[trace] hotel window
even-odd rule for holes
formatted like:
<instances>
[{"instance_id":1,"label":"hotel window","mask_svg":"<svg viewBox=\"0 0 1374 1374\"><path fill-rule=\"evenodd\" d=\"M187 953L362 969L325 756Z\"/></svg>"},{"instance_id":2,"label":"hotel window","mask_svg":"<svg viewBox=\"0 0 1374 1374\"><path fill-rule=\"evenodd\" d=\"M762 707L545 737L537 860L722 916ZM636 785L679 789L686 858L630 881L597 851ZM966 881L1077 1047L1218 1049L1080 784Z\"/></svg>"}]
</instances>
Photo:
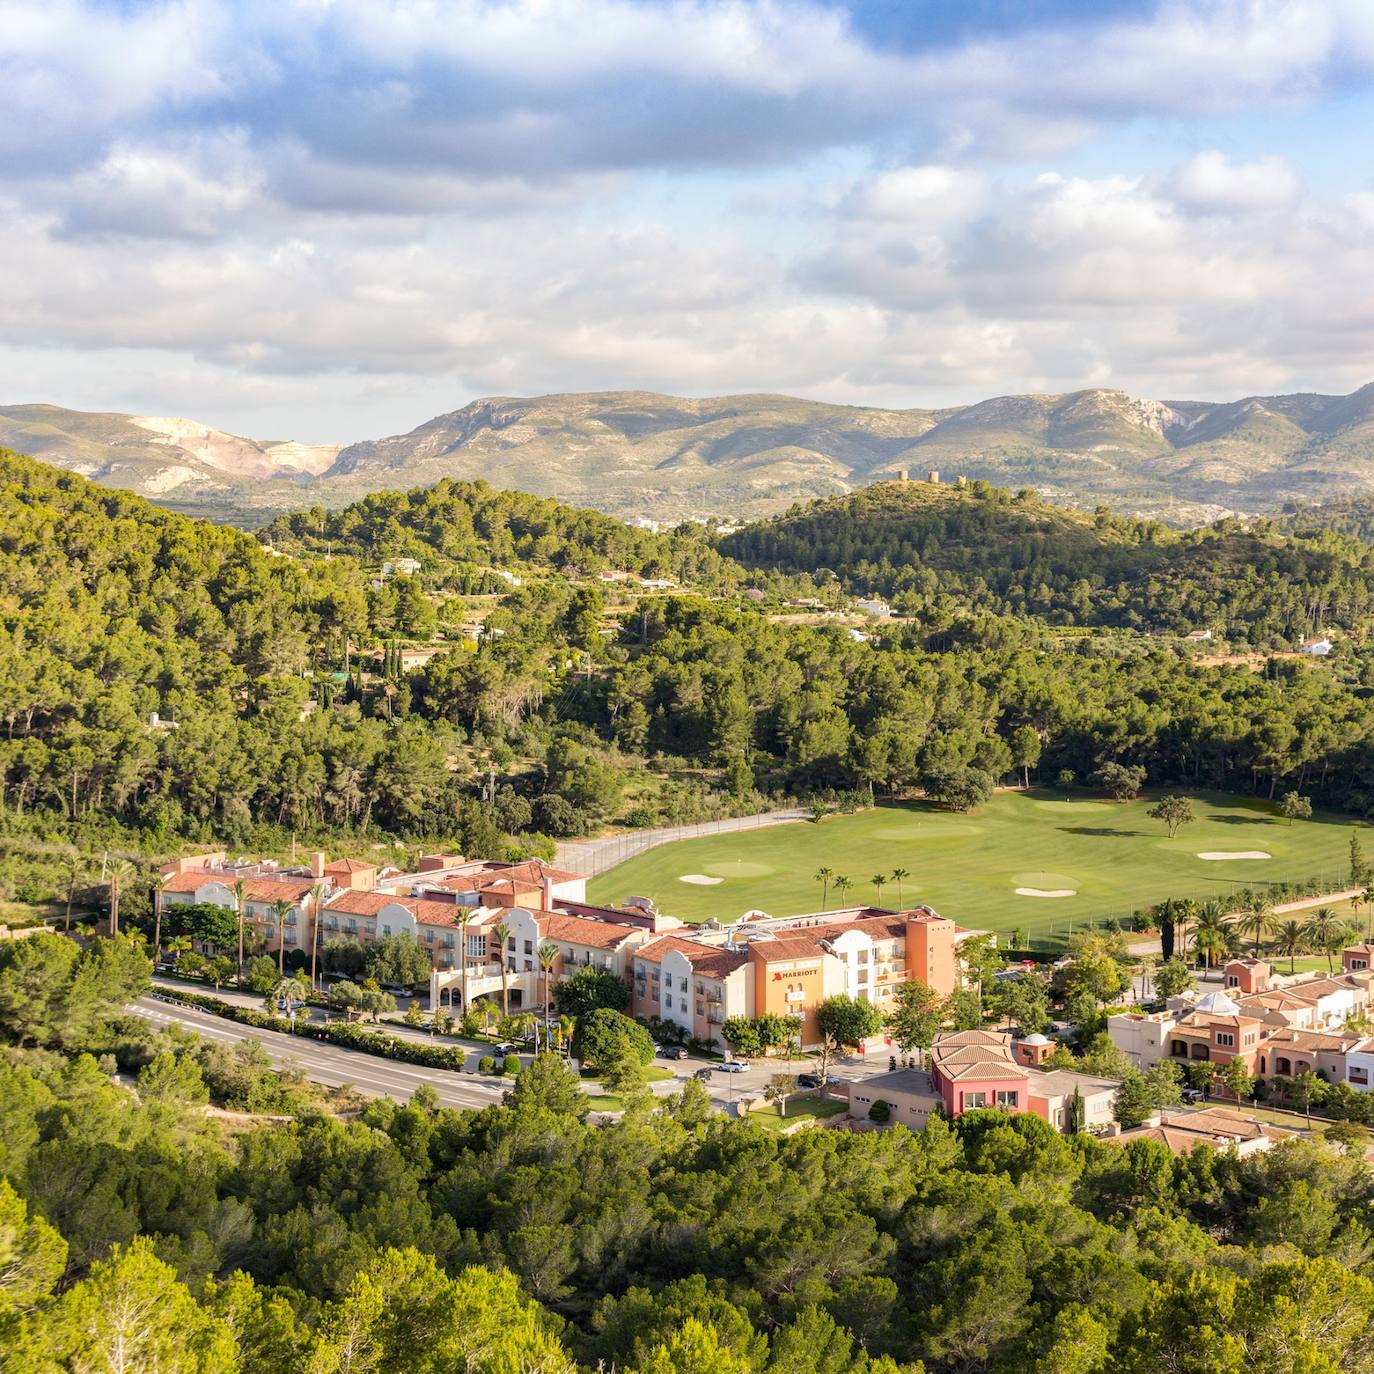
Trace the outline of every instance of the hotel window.
<instances>
[{"instance_id":1,"label":"hotel window","mask_svg":"<svg viewBox=\"0 0 1374 1374\"><path fill-rule=\"evenodd\" d=\"M524 940L523 945L523 951L525 955L533 955L533 943L529 940Z\"/></svg>"},{"instance_id":2,"label":"hotel window","mask_svg":"<svg viewBox=\"0 0 1374 1374\"><path fill-rule=\"evenodd\" d=\"M510 937L507 942L507 951L511 953L515 953L517 948L515 937Z\"/></svg>"},{"instance_id":3,"label":"hotel window","mask_svg":"<svg viewBox=\"0 0 1374 1374\"><path fill-rule=\"evenodd\" d=\"M864 949L860 949L857 953L857 961L860 966L868 965L868 950Z\"/></svg>"},{"instance_id":4,"label":"hotel window","mask_svg":"<svg viewBox=\"0 0 1374 1374\"><path fill-rule=\"evenodd\" d=\"M696 1014L699 1016L704 1014L704 1005L702 1001L698 1000L696 1004Z\"/></svg>"},{"instance_id":5,"label":"hotel window","mask_svg":"<svg viewBox=\"0 0 1374 1374\"><path fill-rule=\"evenodd\" d=\"M964 1103L965 1109L971 1109L982 1108L986 1106L986 1092L966 1092L964 1095Z\"/></svg>"},{"instance_id":6,"label":"hotel window","mask_svg":"<svg viewBox=\"0 0 1374 1374\"><path fill-rule=\"evenodd\" d=\"M1229 1032L1218 1031L1216 1034L1216 1039L1218 1046L1227 1047L1233 1047L1235 1044L1235 1039L1233 1034Z\"/></svg>"},{"instance_id":7,"label":"hotel window","mask_svg":"<svg viewBox=\"0 0 1374 1374\"><path fill-rule=\"evenodd\" d=\"M1010 1107L1015 1108L1018 1104L1018 1092L1015 1090L998 1090L995 1095L996 1105L1003 1107Z\"/></svg>"}]
</instances>

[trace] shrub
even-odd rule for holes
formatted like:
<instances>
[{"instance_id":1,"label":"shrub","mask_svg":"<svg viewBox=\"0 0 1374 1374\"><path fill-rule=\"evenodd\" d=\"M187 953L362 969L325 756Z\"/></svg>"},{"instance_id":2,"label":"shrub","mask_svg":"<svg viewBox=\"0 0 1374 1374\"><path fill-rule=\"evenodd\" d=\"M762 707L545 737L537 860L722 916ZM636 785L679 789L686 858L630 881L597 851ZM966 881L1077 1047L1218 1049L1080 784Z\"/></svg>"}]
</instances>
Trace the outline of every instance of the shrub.
<instances>
[{"instance_id":1,"label":"shrub","mask_svg":"<svg viewBox=\"0 0 1374 1374\"><path fill-rule=\"evenodd\" d=\"M875 1122L886 1122L890 1120L891 1114L891 1106L885 1101L880 1099L873 1103L868 1113L869 1119Z\"/></svg>"},{"instance_id":2,"label":"shrub","mask_svg":"<svg viewBox=\"0 0 1374 1374\"><path fill-rule=\"evenodd\" d=\"M494 1072L495 1068L495 1059L491 1056L482 1056L478 1062L478 1069L481 1074L490 1074Z\"/></svg>"},{"instance_id":3,"label":"shrub","mask_svg":"<svg viewBox=\"0 0 1374 1374\"><path fill-rule=\"evenodd\" d=\"M521 1070L521 1062L518 1055L511 1054L504 1057L502 1068L503 1075L512 1077L518 1074Z\"/></svg>"}]
</instances>

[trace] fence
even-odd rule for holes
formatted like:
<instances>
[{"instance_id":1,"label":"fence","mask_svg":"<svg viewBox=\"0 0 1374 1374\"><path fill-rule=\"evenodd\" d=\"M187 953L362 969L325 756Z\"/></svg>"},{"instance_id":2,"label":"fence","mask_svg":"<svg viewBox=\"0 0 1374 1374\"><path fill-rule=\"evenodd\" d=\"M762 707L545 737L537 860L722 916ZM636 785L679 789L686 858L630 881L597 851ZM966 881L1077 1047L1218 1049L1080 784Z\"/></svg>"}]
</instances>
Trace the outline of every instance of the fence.
<instances>
[{"instance_id":1,"label":"fence","mask_svg":"<svg viewBox=\"0 0 1374 1374\"><path fill-rule=\"evenodd\" d=\"M660 845L681 840L731 833L806 819L808 814L797 807L783 810L628 833L591 840L562 842L557 848L554 862L559 867L588 878L595 877L629 858L634 857Z\"/></svg>"}]
</instances>

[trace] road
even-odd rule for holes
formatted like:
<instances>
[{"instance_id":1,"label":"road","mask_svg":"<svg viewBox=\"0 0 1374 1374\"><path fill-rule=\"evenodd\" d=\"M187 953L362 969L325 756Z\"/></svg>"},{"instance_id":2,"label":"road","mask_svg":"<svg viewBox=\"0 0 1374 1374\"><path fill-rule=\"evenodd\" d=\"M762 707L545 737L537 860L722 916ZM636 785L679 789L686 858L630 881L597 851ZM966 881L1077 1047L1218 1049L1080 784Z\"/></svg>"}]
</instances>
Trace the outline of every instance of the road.
<instances>
[{"instance_id":1,"label":"road","mask_svg":"<svg viewBox=\"0 0 1374 1374\"><path fill-rule=\"evenodd\" d=\"M201 1010L145 996L130 1009L161 1027L177 1024L212 1041L231 1045L248 1039L260 1042L276 1068L296 1067L313 1080L327 1086L349 1085L367 1096L387 1096L406 1103L421 1083L432 1086L445 1107L480 1108L499 1101L510 1080L477 1075L478 1060L490 1050L471 1050L467 1057L467 1073L407 1064L305 1038L243 1025ZM774 1061L756 1063L740 1074L713 1071L706 1085L712 1103L729 1113L740 1099L761 1097L770 1078L777 1073L815 1071L815 1060L800 1059L790 1066ZM860 1080L888 1070L887 1051L833 1061L831 1072L841 1079ZM656 1061L674 1076L651 1085L658 1096L674 1092L699 1069L719 1062L693 1056L685 1060ZM431 1043L429 1034L390 1022L382 1030ZM588 1080L588 1092L600 1093L600 1084ZM245 995L241 1000L248 1005L261 1005ZM441 1038L451 1049L463 1046ZM174 997L177 989L168 987L166 995Z\"/></svg>"},{"instance_id":2,"label":"road","mask_svg":"<svg viewBox=\"0 0 1374 1374\"><path fill-rule=\"evenodd\" d=\"M457 1072L407 1064L287 1034L244 1026L196 1009L171 1005L150 997L139 999L130 1010L161 1026L178 1024L210 1040L231 1045L248 1039L260 1042L276 1068L297 1067L318 1083L334 1087L350 1085L367 1096L387 1096L408 1103L416 1088L425 1083L434 1089L443 1105L454 1107L484 1107L499 1101L508 1083L500 1079L471 1077Z\"/></svg>"},{"instance_id":3,"label":"road","mask_svg":"<svg viewBox=\"0 0 1374 1374\"><path fill-rule=\"evenodd\" d=\"M755 815L639 831L625 832L594 839L560 842L556 849L554 862L556 866L589 878L595 877L627 859L660 845L681 840L758 828L807 819L807 813L798 807Z\"/></svg>"}]
</instances>

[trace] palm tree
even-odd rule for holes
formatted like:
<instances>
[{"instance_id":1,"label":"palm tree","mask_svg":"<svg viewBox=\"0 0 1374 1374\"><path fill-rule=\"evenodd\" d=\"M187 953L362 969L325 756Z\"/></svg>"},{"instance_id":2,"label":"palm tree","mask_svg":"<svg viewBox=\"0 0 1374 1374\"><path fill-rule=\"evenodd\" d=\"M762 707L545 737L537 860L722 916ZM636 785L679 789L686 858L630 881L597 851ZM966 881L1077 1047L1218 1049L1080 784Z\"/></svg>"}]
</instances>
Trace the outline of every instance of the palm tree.
<instances>
[{"instance_id":1,"label":"palm tree","mask_svg":"<svg viewBox=\"0 0 1374 1374\"><path fill-rule=\"evenodd\" d=\"M853 881L843 875L838 875L833 878L832 884L840 897L853 886Z\"/></svg>"},{"instance_id":2,"label":"palm tree","mask_svg":"<svg viewBox=\"0 0 1374 1374\"><path fill-rule=\"evenodd\" d=\"M1261 938L1273 927L1274 915L1272 909L1262 897L1257 897L1235 917L1234 925L1241 934L1253 937L1253 956L1258 958Z\"/></svg>"},{"instance_id":3,"label":"palm tree","mask_svg":"<svg viewBox=\"0 0 1374 1374\"><path fill-rule=\"evenodd\" d=\"M242 987L244 968L246 883L241 877L234 881L233 890L237 913L238 935L238 983Z\"/></svg>"},{"instance_id":4,"label":"palm tree","mask_svg":"<svg viewBox=\"0 0 1374 1374\"><path fill-rule=\"evenodd\" d=\"M1226 917L1221 903L1215 900L1208 900L1198 909L1192 928L1192 939L1196 953L1205 959L1206 967L1210 969L1213 955L1226 953ZM1186 929L1184 946L1186 950Z\"/></svg>"},{"instance_id":5,"label":"palm tree","mask_svg":"<svg viewBox=\"0 0 1374 1374\"><path fill-rule=\"evenodd\" d=\"M1367 886L1362 894L1363 900L1367 908L1367 917L1366 940L1374 939L1374 886Z\"/></svg>"},{"instance_id":6,"label":"palm tree","mask_svg":"<svg viewBox=\"0 0 1374 1374\"><path fill-rule=\"evenodd\" d=\"M876 896L877 904L881 906L882 892L882 888L888 881L887 875L882 874L873 875L871 881L876 891Z\"/></svg>"},{"instance_id":7,"label":"palm tree","mask_svg":"<svg viewBox=\"0 0 1374 1374\"><path fill-rule=\"evenodd\" d=\"M120 859L111 864L108 874L110 935L113 936L119 934L119 910L122 891L125 885L135 874L135 867L128 859Z\"/></svg>"},{"instance_id":8,"label":"palm tree","mask_svg":"<svg viewBox=\"0 0 1374 1374\"><path fill-rule=\"evenodd\" d=\"M1343 941L1344 929L1334 909L1330 907L1321 907L1314 911L1307 921L1306 935L1313 948L1326 955L1328 962L1328 973L1334 972L1333 957L1338 941Z\"/></svg>"},{"instance_id":9,"label":"palm tree","mask_svg":"<svg viewBox=\"0 0 1374 1374\"><path fill-rule=\"evenodd\" d=\"M312 992L317 990L316 973L316 966L322 906L328 890L325 884L317 882L309 890L308 894L313 918L311 930L310 980Z\"/></svg>"},{"instance_id":10,"label":"palm tree","mask_svg":"<svg viewBox=\"0 0 1374 1374\"><path fill-rule=\"evenodd\" d=\"M560 955L559 946L547 941L540 944L536 952L536 957L543 976L544 988L543 1002L546 1032L549 1024L550 1012L550 989L552 970Z\"/></svg>"},{"instance_id":11,"label":"palm tree","mask_svg":"<svg viewBox=\"0 0 1374 1374\"><path fill-rule=\"evenodd\" d=\"M170 956L179 959L180 955L190 951L192 942L189 936L181 935L171 937L166 943L166 949Z\"/></svg>"},{"instance_id":12,"label":"palm tree","mask_svg":"<svg viewBox=\"0 0 1374 1374\"><path fill-rule=\"evenodd\" d=\"M817 870L814 876L814 880L822 884L823 891L822 902L822 911L827 909L829 885L834 876L833 870L826 865Z\"/></svg>"},{"instance_id":13,"label":"palm tree","mask_svg":"<svg viewBox=\"0 0 1374 1374\"><path fill-rule=\"evenodd\" d=\"M64 924L64 932L70 932L72 911L76 886L85 872L85 863L79 855L73 855L66 860L64 865L67 877L66 902Z\"/></svg>"},{"instance_id":14,"label":"palm tree","mask_svg":"<svg viewBox=\"0 0 1374 1374\"><path fill-rule=\"evenodd\" d=\"M502 986L502 1018L509 1018L509 974L506 957L506 945L513 932L510 924L503 920L492 927L491 936L497 941L499 962Z\"/></svg>"},{"instance_id":15,"label":"palm tree","mask_svg":"<svg viewBox=\"0 0 1374 1374\"><path fill-rule=\"evenodd\" d=\"M278 944L278 958L279 978L284 976L285 919L292 909L292 903L283 899L277 899L270 904L270 909L275 919Z\"/></svg>"},{"instance_id":16,"label":"palm tree","mask_svg":"<svg viewBox=\"0 0 1374 1374\"><path fill-rule=\"evenodd\" d=\"M166 887L170 880L170 875L159 874L154 881L152 895L154 904L155 920L153 962L155 968L160 959L161 947L161 925Z\"/></svg>"},{"instance_id":17,"label":"palm tree","mask_svg":"<svg viewBox=\"0 0 1374 1374\"><path fill-rule=\"evenodd\" d=\"M455 918L460 930L460 958L462 1009L465 1018L469 1010L468 977L469 961L467 943L467 929L473 914L470 908L460 907Z\"/></svg>"},{"instance_id":18,"label":"palm tree","mask_svg":"<svg viewBox=\"0 0 1374 1374\"><path fill-rule=\"evenodd\" d=\"M905 909L903 890L903 883L910 875L909 871L904 868L893 868L891 876L891 880L898 885L899 907Z\"/></svg>"},{"instance_id":19,"label":"palm tree","mask_svg":"<svg viewBox=\"0 0 1374 1374\"><path fill-rule=\"evenodd\" d=\"M1295 973L1295 962L1297 954L1305 951L1307 944L1307 933L1303 925L1297 920L1289 919L1279 924L1275 931L1274 948L1277 953L1290 958L1290 974Z\"/></svg>"}]
</instances>

